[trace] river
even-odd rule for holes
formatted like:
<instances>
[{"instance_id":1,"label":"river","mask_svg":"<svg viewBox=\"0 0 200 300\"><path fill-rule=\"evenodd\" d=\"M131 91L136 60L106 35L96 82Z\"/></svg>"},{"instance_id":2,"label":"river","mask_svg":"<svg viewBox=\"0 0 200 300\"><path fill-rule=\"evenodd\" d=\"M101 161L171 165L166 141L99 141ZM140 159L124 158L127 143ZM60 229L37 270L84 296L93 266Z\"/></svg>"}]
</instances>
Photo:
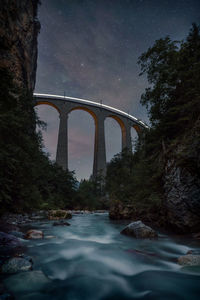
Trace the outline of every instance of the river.
<instances>
[{"instance_id":1,"label":"river","mask_svg":"<svg viewBox=\"0 0 200 300\"><path fill-rule=\"evenodd\" d=\"M159 234L158 240L139 240L119 234L128 222L121 222L111 221L106 213L104 214L86 214L74 215L70 222L71 226L52 226L52 221L31 223L32 228L43 230L46 237L50 235L56 237L39 240L29 240L25 242L28 248L28 253L34 260L33 271L23 273L23 279L20 284L17 280L8 280L8 284L15 292L16 299L40 300L94 300L107 299L120 300L127 299L177 300L181 299L190 300L200 299L200 267L183 267L178 265L176 261L179 256L184 254L191 249L195 249L200 246L198 241L176 236L169 236L165 234ZM36 277L43 274L49 278L46 282L42 277ZM32 272L31 277L27 276Z\"/></svg>"}]
</instances>

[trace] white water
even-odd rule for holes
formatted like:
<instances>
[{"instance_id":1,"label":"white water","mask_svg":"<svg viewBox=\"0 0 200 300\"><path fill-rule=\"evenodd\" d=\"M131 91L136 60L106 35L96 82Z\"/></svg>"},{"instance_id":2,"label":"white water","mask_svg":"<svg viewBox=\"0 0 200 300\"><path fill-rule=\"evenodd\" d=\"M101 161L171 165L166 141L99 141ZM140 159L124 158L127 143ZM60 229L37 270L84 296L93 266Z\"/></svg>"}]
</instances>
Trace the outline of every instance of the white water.
<instances>
[{"instance_id":1,"label":"white water","mask_svg":"<svg viewBox=\"0 0 200 300\"><path fill-rule=\"evenodd\" d=\"M42 285L42 279L37 280L38 273L32 273L35 278L30 280L28 276L23 278L23 282L19 287L19 280L16 282L16 275L12 276L15 280L8 280L7 284L14 293L17 299L46 299L50 300L55 299L79 300L117 299L121 300L126 299L150 299L155 300L159 299L174 300L180 299L191 300L199 299L200 291L200 267L187 267L183 268L176 263L177 258L181 255L185 254L188 250L198 248L200 245L195 240L183 240L183 238L170 237L161 233L158 240L139 240L121 235L120 232L126 223L110 221L107 214L87 214L83 215L74 215L70 222L72 226L53 226L51 221L31 224L32 228L37 228L44 231L45 236L52 235L56 238L40 240L31 240L27 242L28 250L28 254L33 257L34 265L34 270L41 270L49 280Z\"/></svg>"}]
</instances>

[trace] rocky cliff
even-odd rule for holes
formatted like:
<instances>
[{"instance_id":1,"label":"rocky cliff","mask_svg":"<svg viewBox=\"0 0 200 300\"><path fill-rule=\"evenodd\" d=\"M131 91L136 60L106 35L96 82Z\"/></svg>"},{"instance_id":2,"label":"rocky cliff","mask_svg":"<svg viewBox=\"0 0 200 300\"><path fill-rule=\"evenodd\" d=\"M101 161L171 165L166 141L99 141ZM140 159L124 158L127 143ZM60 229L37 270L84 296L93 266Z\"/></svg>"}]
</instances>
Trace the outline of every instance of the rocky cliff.
<instances>
[{"instance_id":1,"label":"rocky cliff","mask_svg":"<svg viewBox=\"0 0 200 300\"><path fill-rule=\"evenodd\" d=\"M22 87L27 88L31 91L33 91L35 84L37 61L37 36L40 28L40 24L37 19L37 9L39 0L2 0L0 8L0 68L5 68L11 71L14 76L14 80L16 85L21 88Z\"/></svg>"},{"instance_id":2,"label":"rocky cliff","mask_svg":"<svg viewBox=\"0 0 200 300\"><path fill-rule=\"evenodd\" d=\"M171 150L167 155L166 164L164 172L165 205L167 213L167 221L169 225L180 231L191 232L195 232L200 230L200 158L200 120L196 121L192 130L188 131L186 135L181 140L177 140L177 144Z\"/></svg>"}]
</instances>

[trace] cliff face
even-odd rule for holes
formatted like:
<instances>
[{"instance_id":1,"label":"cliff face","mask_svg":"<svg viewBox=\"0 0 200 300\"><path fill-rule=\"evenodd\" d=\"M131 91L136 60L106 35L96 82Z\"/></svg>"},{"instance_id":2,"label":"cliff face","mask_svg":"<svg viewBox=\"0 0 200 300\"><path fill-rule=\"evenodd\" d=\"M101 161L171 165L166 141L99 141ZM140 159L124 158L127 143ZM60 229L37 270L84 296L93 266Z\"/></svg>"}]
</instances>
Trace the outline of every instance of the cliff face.
<instances>
[{"instance_id":1,"label":"cliff face","mask_svg":"<svg viewBox=\"0 0 200 300\"><path fill-rule=\"evenodd\" d=\"M187 133L183 140L179 141L178 146L169 153L164 173L165 204L167 213L167 221L171 226L180 231L191 232L195 232L200 230L200 119L194 125L193 129Z\"/></svg>"},{"instance_id":2,"label":"cliff face","mask_svg":"<svg viewBox=\"0 0 200 300\"><path fill-rule=\"evenodd\" d=\"M40 28L40 24L37 19L37 8L39 0L2 0L0 8L0 68L5 68L11 71L14 76L14 82L18 87L27 88L31 91L33 91L35 84L37 61L37 36Z\"/></svg>"}]
</instances>

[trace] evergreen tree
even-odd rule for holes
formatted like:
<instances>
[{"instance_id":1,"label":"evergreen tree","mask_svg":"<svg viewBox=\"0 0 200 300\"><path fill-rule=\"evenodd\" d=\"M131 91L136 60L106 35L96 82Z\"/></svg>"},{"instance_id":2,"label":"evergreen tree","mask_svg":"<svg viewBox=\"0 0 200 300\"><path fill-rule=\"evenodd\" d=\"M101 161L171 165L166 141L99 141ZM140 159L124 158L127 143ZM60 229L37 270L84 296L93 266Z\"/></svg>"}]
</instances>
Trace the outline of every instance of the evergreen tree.
<instances>
[{"instance_id":1,"label":"evergreen tree","mask_svg":"<svg viewBox=\"0 0 200 300\"><path fill-rule=\"evenodd\" d=\"M138 141L135 153L133 154L123 152L115 156L108 166L106 181L106 186L111 199L111 203L117 199L123 204L132 204L138 216L154 211L153 215L155 216L155 212L160 213L163 206L164 194L164 184L163 179L167 154L172 151L177 164L181 165L188 169L191 174L199 174L200 167L200 163L191 156L191 144L195 145L195 154L200 151L200 71L200 28L194 23L185 41L173 41L168 37L155 41L154 45L139 57L139 63L141 67L141 75L146 74L150 85L145 91L141 98L141 104L146 106L148 111L152 127L145 132L145 137L144 141ZM178 145L182 144L182 151L176 151ZM195 144L190 140L195 137Z\"/></svg>"},{"instance_id":2,"label":"evergreen tree","mask_svg":"<svg viewBox=\"0 0 200 300\"><path fill-rule=\"evenodd\" d=\"M14 86L11 74L8 73L6 69L0 69L0 75L1 79L0 84L0 152L0 212L9 211L15 212L41 208L71 207L75 194L75 189L76 181L73 173L63 171L60 167L55 164L51 163L42 151L41 136L35 132L36 123L42 124L37 119L34 110L34 102L31 94L24 90L20 90Z\"/></svg>"}]
</instances>

